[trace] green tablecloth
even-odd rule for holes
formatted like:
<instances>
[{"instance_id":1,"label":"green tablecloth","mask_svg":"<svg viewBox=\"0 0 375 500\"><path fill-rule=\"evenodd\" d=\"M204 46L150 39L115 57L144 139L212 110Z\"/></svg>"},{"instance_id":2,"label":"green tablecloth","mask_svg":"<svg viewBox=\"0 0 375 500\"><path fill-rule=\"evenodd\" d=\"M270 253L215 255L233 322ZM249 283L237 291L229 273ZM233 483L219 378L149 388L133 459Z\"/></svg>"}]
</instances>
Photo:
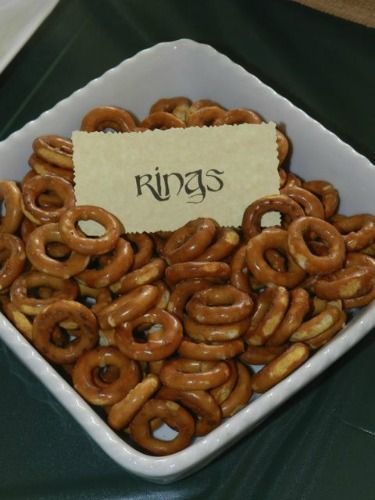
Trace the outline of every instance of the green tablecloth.
<instances>
[{"instance_id":1,"label":"green tablecloth","mask_svg":"<svg viewBox=\"0 0 375 500\"><path fill-rule=\"evenodd\" d=\"M155 485L132 476L109 459L1 342L0 351L0 498L70 499L139 498L161 499L192 498L283 500L295 499L312 500L373 500L375 496L375 402L373 390L375 344L373 331L343 358L270 417L258 428L222 456L193 476L171 485ZM259 77L372 160L375 156L374 31L311 10L293 2L276 0L219 1L135 0L61 0L57 7L0 77L0 139L4 139L12 132L120 61L155 43L186 37L210 44Z\"/></svg>"}]
</instances>

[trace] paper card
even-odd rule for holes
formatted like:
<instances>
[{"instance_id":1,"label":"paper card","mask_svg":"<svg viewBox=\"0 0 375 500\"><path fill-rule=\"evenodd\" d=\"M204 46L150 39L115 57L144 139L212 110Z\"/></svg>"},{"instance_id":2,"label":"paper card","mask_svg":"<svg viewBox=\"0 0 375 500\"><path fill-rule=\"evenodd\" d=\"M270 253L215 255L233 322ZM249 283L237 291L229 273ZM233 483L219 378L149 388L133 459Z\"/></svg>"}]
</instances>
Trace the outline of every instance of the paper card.
<instances>
[{"instance_id":1,"label":"paper card","mask_svg":"<svg viewBox=\"0 0 375 500\"><path fill-rule=\"evenodd\" d=\"M275 123L259 124L224 125L219 127L197 127L129 133L73 132L74 161L77 205L97 205L107 209L119 218L128 232L174 230L189 221L198 217L211 217L223 226L240 226L244 210L252 202L262 196L278 193L279 181Z\"/></svg>"}]
</instances>

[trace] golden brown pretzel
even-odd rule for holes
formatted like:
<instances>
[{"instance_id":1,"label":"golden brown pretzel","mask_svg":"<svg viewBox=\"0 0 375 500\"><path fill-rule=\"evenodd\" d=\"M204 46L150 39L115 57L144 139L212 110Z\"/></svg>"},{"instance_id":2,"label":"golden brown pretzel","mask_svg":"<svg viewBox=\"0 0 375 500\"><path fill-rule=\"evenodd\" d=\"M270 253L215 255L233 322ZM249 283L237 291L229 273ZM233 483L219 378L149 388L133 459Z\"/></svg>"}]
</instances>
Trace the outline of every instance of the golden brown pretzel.
<instances>
[{"instance_id":1,"label":"golden brown pretzel","mask_svg":"<svg viewBox=\"0 0 375 500\"><path fill-rule=\"evenodd\" d=\"M202 436L207 434L221 423L222 417L220 408L213 397L208 392L202 391L181 391L163 386L157 395L158 398L177 402L192 412L196 417L195 436Z\"/></svg>"},{"instance_id":2,"label":"golden brown pretzel","mask_svg":"<svg viewBox=\"0 0 375 500\"><path fill-rule=\"evenodd\" d=\"M167 240L163 249L163 253L168 262L174 264L174 263L190 261L199 257L207 248L211 243L216 233L217 226L215 221L213 219L205 218L199 218L189 222L174 232L172 234Z\"/></svg>"},{"instance_id":3,"label":"golden brown pretzel","mask_svg":"<svg viewBox=\"0 0 375 500\"><path fill-rule=\"evenodd\" d=\"M243 108L234 108L226 111L221 117L216 120L215 125L232 125L245 123L254 124L259 124L263 121L257 113L252 110Z\"/></svg>"},{"instance_id":4,"label":"golden brown pretzel","mask_svg":"<svg viewBox=\"0 0 375 500\"><path fill-rule=\"evenodd\" d=\"M309 356L310 350L308 346L301 342L299 342L292 345L264 367L252 377L252 387L255 392L260 393L264 393L289 375L305 362Z\"/></svg>"},{"instance_id":5,"label":"golden brown pretzel","mask_svg":"<svg viewBox=\"0 0 375 500\"><path fill-rule=\"evenodd\" d=\"M154 308L143 315L120 325L116 329L116 342L120 350L126 355L132 359L143 361L156 361L164 359L176 352L181 342L183 336L181 323L172 315L165 310ZM138 328L144 328L149 329L154 325L158 325L162 330L162 334L161 338L156 340L151 338L146 340L146 342L138 342L135 337Z\"/></svg>"},{"instance_id":6,"label":"golden brown pretzel","mask_svg":"<svg viewBox=\"0 0 375 500\"><path fill-rule=\"evenodd\" d=\"M196 126L200 127L207 126L212 126L216 125L216 122L224 116L225 112L223 109L217 106L206 106L208 107L203 107L193 112L190 111L187 118L187 126L189 127Z\"/></svg>"},{"instance_id":7,"label":"golden brown pretzel","mask_svg":"<svg viewBox=\"0 0 375 500\"><path fill-rule=\"evenodd\" d=\"M160 386L160 382L157 376L153 374L148 374L143 380L139 382L128 392L124 398L110 407L108 414L108 422L111 427L117 430L120 430L126 428L135 416L149 399L153 396Z\"/></svg>"},{"instance_id":8,"label":"golden brown pretzel","mask_svg":"<svg viewBox=\"0 0 375 500\"><path fill-rule=\"evenodd\" d=\"M215 324L212 325L199 323L187 316L184 317L184 327L186 335L199 342L224 342L236 339L242 336L248 330L250 323L250 317L246 318L241 321L219 325Z\"/></svg>"},{"instance_id":9,"label":"golden brown pretzel","mask_svg":"<svg viewBox=\"0 0 375 500\"><path fill-rule=\"evenodd\" d=\"M230 276L230 266L224 262L191 261L193 262L186 262L174 264L166 268L165 275L168 283L174 285L183 280L198 278L203 278L219 280L225 279Z\"/></svg>"},{"instance_id":10,"label":"golden brown pretzel","mask_svg":"<svg viewBox=\"0 0 375 500\"><path fill-rule=\"evenodd\" d=\"M98 339L97 324L95 316L88 308L77 302L64 300L60 300L49 305L35 317L33 325L33 342L36 348L49 360L57 364L67 364L74 363L84 352L93 348L96 344ZM61 345L57 345L53 340L55 330L60 328L59 325L63 322L71 322L77 326L72 332L62 333L62 340Z\"/></svg>"},{"instance_id":11,"label":"golden brown pretzel","mask_svg":"<svg viewBox=\"0 0 375 500\"><path fill-rule=\"evenodd\" d=\"M172 401L157 399L149 399L130 424L130 434L133 440L142 448L154 455L169 455L177 452L187 447L190 443L194 435L195 427L194 420L190 413L184 409L178 404ZM166 440L158 439L152 435L151 428L151 421L157 418L160 419L170 427L176 430L177 434L172 440Z\"/></svg>"},{"instance_id":12,"label":"golden brown pretzel","mask_svg":"<svg viewBox=\"0 0 375 500\"><path fill-rule=\"evenodd\" d=\"M288 232L284 230L271 228L264 231L260 234L250 239L247 244L246 251L246 260L248 268L257 280L261 283L268 285L274 285L283 286L287 288L293 288L301 283L305 276L305 271L299 267L291 257L288 251ZM265 252L270 249L276 249L282 252L286 257L288 261L288 270L283 272L276 271L270 266L265 257Z\"/></svg>"},{"instance_id":13,"label":"golden brown pretzel","mask_svg":"<svg viewBox=\"0 0 375 500\"><path fill-rule=\"evenodd\" d=\"M305 189L296 185L288 185L281 189L280 193L285 195L291 198L302 206L306 215L315 217L323 219L325 218L325 214L323 206L319 198L315 196L312 192Z\"/></svg>"},{"instance_id":14,"label":"golden brown pretzel","mask_svg":"<svg viewBox=\"0 0 375 500\"><path fill-rule=\"evenodd\" d=\"M267 288L258 295L257 300L256 311L251 321L249 329L246 335L246 342L252 345L264 345L277 329L284 317L289 303L289 294L285 287L273 287Z\"/></svg>"},{"instance_id":15,"label":"golden brown pretzel","mask_svg":"<svg viewBox=\"0 0 375 500\"><path fill-rule=\"evenodd\" d=\"M238 374L236 362L235 360L226 360L226 363L230 371L230 375L229 375L228 379L218 386L210 390L209 393L213 396L215 400L219 405L228 398L237 382L238 378Z\"/></svg>"},{"instance_id":16,"label":"golden brown pretzel","mask_svg":"<svg viewBox=\"0 0 375 500\"><path fill-rule=\"evenodd\" d=\"M231 260L231 272L230 281L231 285L245 292L250 293L250 285L249 281L248 270L246 262L246 245L242 245L234 254Z\"/></svg>"},{"instance_id":17,"label":"golden brown pretzel","mask_svg":"<svg viewBox=\"0 0 375 500\"><path fill-rule=\"evenodd\" d=\"M141 267L150 262L152 257L154 248L154 244L152 238L146 233L126 233L126 239L132 243L136 248L134 251L134 257L132 266L130 270L135 270Z\"/></svg>"},{"instance_id":18,"label":"golden brown pretzel","mask_svg":"<svg viewBox=\"0 0 375 500\"><path fill-rule=\"evenodd\" d=\"M226 340L225 342L212 344L201 342L199 343L184 339L181 343L178 349L178 353L184 358L207 361L221 360L225 360L233 358L241 354L244 350L244 342L240 339Z\"/></svg>"},{"instance_id":19,"label":"golden brown pretzel","mask_svg":"<svg viewBox=\"0 0 375 500\"><path fill-rule=\"evenodd\" d=\"M28 238L26 246L26 253L29 260L38 271L63 279L67 279L80 273L86 268L89 262L89 257L75 252L71 252L67 249L70 254L66 260L60 261L53 258L48 255L48 244L53 243L63 243L60 233L58 223L49 223L38 227L32 232Z\"/></svg>"},{"instance_id":20,"label":"golden brown pretzel","mask_svg":"<svg viewBox=\"0 0 375 500\"><path fill-rule=\"evenodd\" d=\"M114 249L123 230L122 225L116 217L103 208L86 205L77 206L65 211L61 216L59 223L59 227L63 241L74 251L87 255L102 255ZM94 238L86 235L76 227L79 221L88 221L93 220L105 228L105 234Z\"/></svg>"},{"instance_id":21,"label":"golden brown pretzel","mask_svg":"<svg viewBox=\"0 0 375 500\"><path fill-rule=\"evenodd\" d=\"M214 240L210 246L200 255L199 254L198 260L203 261L219 261L225 259L231 255L240 243L240 237L238 233L233 229L229 228L220 228L216 233Z\"/></svg>"},{"instance_id":22,"label":"golden brown pretzel","mask_svg":"<svg viewBox=\"0 0 375 500\"><path fill-rule=\"evenodd\" d=\"M0 200L5 206L5 214L0 217L0 233L8 233L15 234L22 222L23 216L21 203L22 197L20 190L15 182L11 181L0 181Z\"/></svg>"},{"instance_id":23,"label":"golden brown pretzel","mask_svg":"<svg viewBox=\"0 0 375 500\"><path fill-rule=\"evenodd\" d=\"M62 168L54 165L44 160L38 156L35 153L30 156L28 162L30 166L37 175L53 175L62 177L73 184L74 178L74 173L72 169L66 168Z\"/></svg>"},{"instance_id":24,"label":"golden brown pretzel","mask_svg":"<svg viewBox=\"0 0 375 500\"><path fill-rule=\"evenodd\" d=\"M240 360L244 363L252 365L264 365L270 362L283 352L289 345L285 344L283 345L272 346L268 345L248 345L244 353L240 355Z\"/></svg>"},{"instance_id":25,"label":"golden brown pretzel","mask_svg":"<svg viewBox=\"0 0 375 500\"><path fill-rule=\"evenodd\" d=\"M108 106L101 106L92 109L83 117L80 129L83 131L91 132L98 131L104 131L107 129L111 129L117 132L131 132L136 126L134 119L128 111L120 107Z\"/></svg>"},{"instance_id":26,"label":"golden brown pretzel","mask_svg":"<svg viewBox=\"0 0 375 500\"><path fill-rule=\"evenodd\" d=\"M2 311L12 324L30 341L32 341L32 320L19 310L15 306L7 297L2 295L0 296L1 308Z\"/></svg>"},{"instance_id":27,"label":"golden brown pretzel","mask_svg":"<svg viewBox=\"0 0 375 500\"><path fill-rule=\"evenodd\" d=\"M34 140L32 146L34 151L37 156L50 163L55 166L73 170L73 146L71 140L66 138L55 135L47 135L45 136L40 136Z\"/></svg>"},{"instance_id":28,"label":"golden brown pretzel","mask_svg":"<svg viewBox=\"0 0 375 500\"><path fill-rule=\"evenodd\" d=\"M110 287L113 292L123 294L128 292L140 286L151 284L159 280L163 277L166 264L164 260L160 258L154 258L146 264L122 276L119 281L111 285Z\"/></svg>"},{"instance_id":29,"label":"golden brown pretzel","mask_svg":"<svg viewBox=\"0 0 375 500\"><path fill-rule=\"evenodd\" d=\"M189 279L183 280L176 284L172 292L167 306L167 310L182 320L184 316L185 308L186 304L193 294L201 290L208 288L212 286L212 282L207 279L201 279L198 278L194 279Z\"/></svg>"},{"instance_id":30,"label":"golden brown pretzel","mask_svg":"<svg viewBox=\"0 0 375 500\"><path fill-rule=\"evenodd\" d=\"M339 203L339 196L337 191L332 184L326 181L318 180L303 182L302 187L310 191L314 194L320 198L324 208L325 214L325 218L329 219L336 213Z\"/></svg>"},{"instance_id":31,"label":"golden brown pretzel","mask_svg":"<svg viewBox=\"0 0 375 500\"><path fill-rule=\"evenodd\" d=\"M173 114L162 111L158 111L160 112L155 112L151 114L147 117L141 122L140 127L151 130L159 129L164 130L172 128L185 128L185 122Z\"/></svg>"},{"instance_id":32,"label":"golden brown pretzel","mask_svg":"<svg viewBox=\"0 0 375 500\"><path fill-rule=\"evenodd\" d=\"M228 397L223 401L220 405L222 411L223 417L228 417L232 416L246 406L250 399L253 391L252 386L252 379L248 368L238 361L236 361L237 377L237 381Z\"/></svg>"},{"instance_id":33,"label":"golden brown pretzel","mask_svg":"<svg viewBox=\"0 0 375 500\"><path fill-rule=\"evenodd\" d=\"M119 238L113 251L105 265L99 267L88 269L90 268L85 269L76 276L78 280L93 288L101 288L106 287L118 281L131 268L133 261L133 251L129 242L121 238Z\"/></svg>"},{"instance_id":34,"label":"golden brown pretzel","mask_svg":"<svg viewBox=\"0 0 375 500\"><path fill-rule=\"evenodd\" d=\"M78 285L72 280L65 280L35 271L31 271L21 275L12 283L10 290L10 298L13 304L22 312L31 316L35 316L47 306L57 301L64 299L71 301L76 300L78 293ZM52 291L51 295L47 298L41 298L30 296L30 290L36 290L42 287L46 287Z\"/></svg>"},{"instance_id":35,"label":"golden brown pretzel","mask_svg":"<svg viewBox=\"0 0 375 500\"><path fill-rule=\"evenodd\" d=\"M71 208L75 205L75 198L73 188L70 182L61 177L49 175L38 175L31 178L24 183L22 188L23 194L22 208L25 215L34 223L38 225L51 222L58 222L62 214L67 210ZM47 208L42 207L38 202L38 198L45 192L54 192L62 202L61 206L51 206Z\"/></svg>"},{"instance_id":36,"label":"golden brown pretzel","mask_svg":"<svg viewBox=\"0 0 375 500\"><path fill-rule=\"evenodd\" d=\"M117 403L125 397L128 393L141 379L141 374L137 363L123 355L116 347L110 346L108 347L97 347L83 353L79 358L74 366L72 373L72 379L74 387L80 394L85 399L92 404L100 406L111 405ZM111 370L111 379L107 382L106 377L108 370Z\"/></svg>"},{"instance_id":37,"label":"golden brown pretzel","mask_svg":"<svg viewBox=\"0 0 375 500\"><path fill-rule=\"evenodd\" d=\"M342 267L345 259L345 244L343 238L336 228L324 220L313 217L301 217L291 223L288 229L288 249L291 254L299 266L310 274L327 274L336 271ZM318 256L313 254L308 247L304 238L310 231L315 233L328 245L328 253L324 256Z\"/></svg>"},{"instance_id":38,"label":"golden brown pretzel","mask_svg":"<svg viewBox=\"0 0 375 500\"><path fill-rule=\"evenodd\" d=\"M178 358L167 362L163 366L160 372L160 378L164 385L181 390L206 390L211 389L220 385L228 379L230 375L230 369L224 361L201 361L182 358Z\"/></svg>"},{"instance_id":39,"label":"golden brown pretzel","mask_svg":"<svg viewBox=\"0 0 375 500\"><path fill-rule=\"evenodd\" d=\"M150 115L156 112L160 112L161 111L173 114L184 121L186 120L186 115L188 112L191 105L191 101L186 97L180 96L176 96L178 97L164 98L160 99L153 104L150 109L149 113Z\"/></svg>"},{"instance_id":40,"label":"golden brown pretzel","mask_svg":"<svg viewBox=\"0 0 375 500\"><path fill-rule=\"evenodd\" d=\"M11 234L0 233L0 252L1 256L0 261L1 266L0 271L0 292L11 286L14 281L22 272L24 268L26 260L24 245L21 239Z\"/></svg>"},{"instance_id":41,"label":"golden brown pretzel","mask_svg":"<svg viewBox=\"0 0 375 500\"><path fill-rule=\"evenodd\" d=\"M274 195L259 198L247 207L244 213L242 221L242 228L244 237L246 241L262 232L261 221L264 214L275 211L288 216L292 220L303 216L304 212L300 205L284 194Z\"/></svg>"},{"instance_id":42,"label":"golden brown pretzel","mask_svg":"<svg viewBox=\"0 0 375 500\"><path fill-rule=\"evenodd\" d=\"M253 307L253 302L248 294L230 285L222 285L220 286L215 286L196 292L186 305L186 309L189 316L199 323L208 324L227 324L243 320L249 316Z\"/></svg>"},{"instance_id":43,"label":"golden brown pretzel","mask_svg":"<svg viewBox=\"0 0 375 500\"><path fill-rule=\"evenodd\" d=\"M138 287L126 294L119 297L98 312L97 316L102 329L106 329L113 328L123 322L130 321L146 313L147 311L155 306L160 297L160 292L158 288L152 285L145 285Z\"/></svg>"},{"instance_id":44,"label":"golden brown pretzel","mask_svg":"<svg viewBox=\"0 0 375 500\"><path fill-rule=\"evenodd\" d=\"M340 309L334 306L329 305L321 312L317 314L310 319L302 323L295 331L290 338L290 341L295 342L306 341L311 339L319 335L324 332L331 327L340 319L341 313Z\"/></svg>"},{"instance_id":45,"label":"golden brown pretzel","mask_svg":"<svg viewBox=\"0 0 375 500\"><path fill-rule=\"evenodd\" d=\"M333 217L332 223L344 237L346 247L348 251L359 251L364 249L375 243L375 216L368 214L357 214L357 215L346 217L341 216L338 218Z\"/></svg>"}]
</instances>

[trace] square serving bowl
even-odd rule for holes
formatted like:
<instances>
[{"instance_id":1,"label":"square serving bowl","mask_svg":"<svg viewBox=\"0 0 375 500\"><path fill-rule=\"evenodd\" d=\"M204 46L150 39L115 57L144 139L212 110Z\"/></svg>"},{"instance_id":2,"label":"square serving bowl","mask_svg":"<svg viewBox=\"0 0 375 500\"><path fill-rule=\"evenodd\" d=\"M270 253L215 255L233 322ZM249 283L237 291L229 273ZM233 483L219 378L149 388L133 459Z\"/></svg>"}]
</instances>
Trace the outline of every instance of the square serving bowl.
<instances>
[{"instance_id":1,"label":"square serving bowl","mask_svg":"<svg viewBox=\"0 0 375 500\"><path fill-rule=\"evenodd\" d=\"M374 208L375 167L367 159L258 79L209 46L183 39L178 41L159 44L136 55L74 93L0 143L0 178L20 180L25 173L33 139L42 134L57 134L70 137L72 131L79 128L82 116L92 107L108 104L120 106L133 111L140 119L147 115L150 105L161 97L184 95L192 99L207 98L217 101L227 107L248 107L260 113L264 119L284 124L286 132L292 144L291 170L306 179L327 179L339 189L341 200L340 212L349 214L371 212ZM40 380L109 456L127 470L148 480L161 483L168 483L190 474L207 464L267 417L270 413L334 362L369 332L375 325L375 302L357 313L347 326L332 341L317 352L294 373L263 395L253 399L246 407L206 436L198 439L186 449L171 456L155 457L139 452L119 437L0 313L0 337Z\"/></svg>"}]
</instances>

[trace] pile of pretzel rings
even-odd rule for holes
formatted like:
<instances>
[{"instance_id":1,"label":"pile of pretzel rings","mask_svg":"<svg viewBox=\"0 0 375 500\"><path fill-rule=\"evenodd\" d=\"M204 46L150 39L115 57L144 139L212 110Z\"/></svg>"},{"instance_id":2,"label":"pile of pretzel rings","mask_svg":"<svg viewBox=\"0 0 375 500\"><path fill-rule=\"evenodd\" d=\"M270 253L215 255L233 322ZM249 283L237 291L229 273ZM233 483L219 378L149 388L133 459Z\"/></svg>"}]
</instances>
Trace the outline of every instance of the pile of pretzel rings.
<instances>
[{"instance_id":1,"label":"pile of pretzel rings","mask_svg":"<svg viewBox=\"0 0 375 500\"><path fill-rule=\"evenodd\" d=\"M214 219L202 217L191 221L173 232L128 234L115 215L98 206L75 206L73 179L72 142L68 139L52 135L35 138L29 162L31 168L20 183L8 180L0 181L0 196L6 208L0 222L0 302L3 313L48 361L60 368L81 396L100 411L112 428L140 449L153 455L168 455L186 448L196 436L203 436L248 404L254 393L264 393L288 376L343 328L351 310L368 305L375 297L375 216L368 214L346 216L338 214L339 196L334 186L324 180L304 181L282 167L288 152L288 140L282 132L277 131L281 193L259 199L246 208L240 228L221 227ZM140 122L125 109L104 106L90 110L82 120L81 130L129 132L160 128L248 123L261 123L259 115L248 109L227 110L210 100L192 101L184 97L160 99L151 107L149 116ZM78 224L92 219L103 227L103 235L88 237ZM262 215L272 211L281 213L281 226L262 228ZM157 430L163 423L175 430L175 437L167 440L157 437Z\"/></svg>"}]
</instances>

